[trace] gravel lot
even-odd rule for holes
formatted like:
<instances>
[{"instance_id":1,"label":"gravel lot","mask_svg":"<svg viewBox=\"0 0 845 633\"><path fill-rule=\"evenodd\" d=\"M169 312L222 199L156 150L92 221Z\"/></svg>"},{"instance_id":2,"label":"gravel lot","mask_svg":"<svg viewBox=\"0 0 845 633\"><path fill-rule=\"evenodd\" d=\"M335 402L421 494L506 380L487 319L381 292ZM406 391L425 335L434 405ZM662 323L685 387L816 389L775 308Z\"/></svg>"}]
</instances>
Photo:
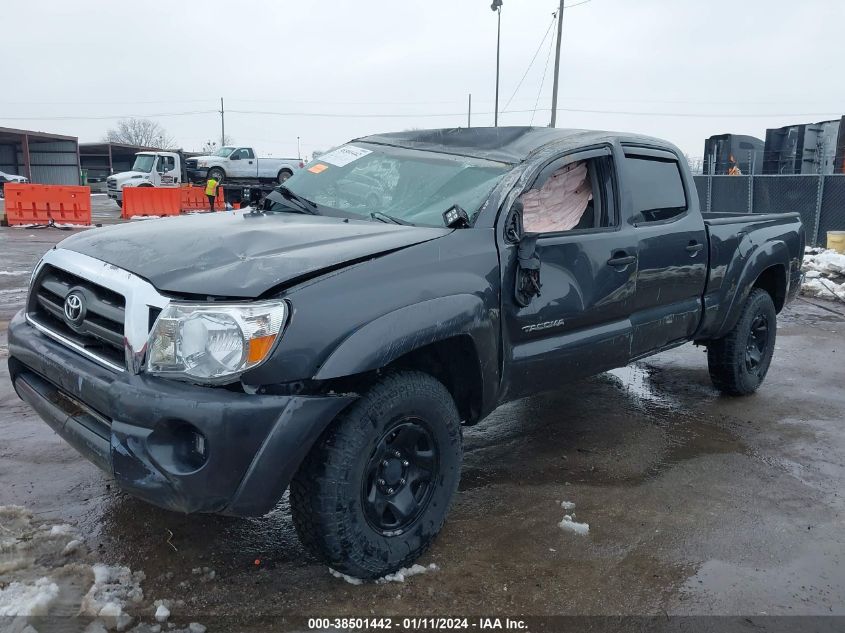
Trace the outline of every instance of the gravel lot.
<instances>
[{"instance_id":1,"label":"gravel lot","mask_svg":"<svg viewBox=\"0 0 845 633\"><path fill-rule=\"evenodd\" d=\"M465 431L465 466L461 487L446 527L421 564L437 567L399 583L351 585L306 555L296 539L285 500L268 516L250 520L210 516L184 516L153 508L122 493L106 477L58 438L12 391L5 361L0 366L0 505L25 505L40 522L72 524L83 541L77 561L125 565L144 574L143 599L128 611L152 624L156 598L171 600L172 622L204 622L212 630L244 630L243 622L264 616L515 615L804 614L845 616L845 537L842 492L845 488L845 361L845 305L801 298L781 314L776 354L766 382L757 395L740 400L721 397L709 386L704 351L689 345L617 371L501 407L482 423ZM24 300L29 271L42 253L68 234L54 229L0 229L0 293L0 360L8 356L5 325ZM111 201L98 200L95 221L113 221L118 211ZM586 535L559 525L568 513L574 522L590 524Z\"/></svg>"}]
</instances>

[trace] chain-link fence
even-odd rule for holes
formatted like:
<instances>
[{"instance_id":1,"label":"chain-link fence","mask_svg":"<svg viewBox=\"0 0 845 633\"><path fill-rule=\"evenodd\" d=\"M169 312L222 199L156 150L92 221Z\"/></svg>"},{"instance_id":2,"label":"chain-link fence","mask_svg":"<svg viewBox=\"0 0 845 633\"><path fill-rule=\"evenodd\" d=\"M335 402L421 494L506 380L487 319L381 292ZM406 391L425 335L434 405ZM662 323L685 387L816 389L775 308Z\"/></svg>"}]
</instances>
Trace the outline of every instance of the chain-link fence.
<instances>
[{"instance_id":1,"label":"chain-link fence","mask_svg":"<svg viewBox=\"0 0 845 633\"><path fill-rule=\"evenodd\" d=\"M827 230L845 230L845 175L769 175L747 176L705 176L699 175L694 177L701 208L705 212L762 213L797 212L801 215L809 245L825 245Z\"/></svg>"}]
</instances>

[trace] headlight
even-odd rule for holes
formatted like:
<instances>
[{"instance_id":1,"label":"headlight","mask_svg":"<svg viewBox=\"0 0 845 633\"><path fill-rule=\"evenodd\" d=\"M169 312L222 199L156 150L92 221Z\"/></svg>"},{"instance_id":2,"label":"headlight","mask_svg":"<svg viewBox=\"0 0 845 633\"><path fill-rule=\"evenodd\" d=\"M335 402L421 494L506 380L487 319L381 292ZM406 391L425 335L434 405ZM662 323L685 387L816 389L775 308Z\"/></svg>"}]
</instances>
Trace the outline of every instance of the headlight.
<instances>
[{"instance_id":1,"label":"headlight","mask_svg":"<svg viewBox=\"0 0 845 633\"><path fill-rule=\"evenodd\" d=\"M224 382L261 363L267 358L281 332L287 317L287 305L283 300L242 304L195 304L172 302L161 312L152 329L148 346L147 373L189 379L210 384Z\"/></svg>"},{"instance_id":2,"label":"headlight","mask_svg":"<svg viewBox=\"0 0 845 633\"><path fill-rule=\"evenodd\" d=\"M198 164L199 167L207 167L207 161L199 161Z\"/></svg>"}]
</instances>

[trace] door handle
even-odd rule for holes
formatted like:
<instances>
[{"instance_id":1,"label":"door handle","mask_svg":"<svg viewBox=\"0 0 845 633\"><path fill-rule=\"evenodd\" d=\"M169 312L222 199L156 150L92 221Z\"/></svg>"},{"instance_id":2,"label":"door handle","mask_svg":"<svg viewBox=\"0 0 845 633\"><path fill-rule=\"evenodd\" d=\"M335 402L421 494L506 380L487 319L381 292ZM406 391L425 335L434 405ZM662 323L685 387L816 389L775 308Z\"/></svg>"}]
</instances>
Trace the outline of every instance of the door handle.
<instances>
[{"instance_id":1,"label":"door handle","mask_svg":"<svg viewBox=\"0 0 845 633\"><path fill-rule=\"evenodd\" d=\"M637 258L633 255L628 255L623 252L614 253L614 256L610 258L607 262L608 265L616 267L617 266L626 266L635 262Z\"/></svg>"},{"instance_id":2,"label":"door handle","mask_svg":"<svg viewBox=\"0 0 845 633\"><path fill-rule=\"evenodd\" d=\"M692 242L685 248L690 255L694 255L699 252L704 248L704 244Z\"/></svg>"}]
</instances>

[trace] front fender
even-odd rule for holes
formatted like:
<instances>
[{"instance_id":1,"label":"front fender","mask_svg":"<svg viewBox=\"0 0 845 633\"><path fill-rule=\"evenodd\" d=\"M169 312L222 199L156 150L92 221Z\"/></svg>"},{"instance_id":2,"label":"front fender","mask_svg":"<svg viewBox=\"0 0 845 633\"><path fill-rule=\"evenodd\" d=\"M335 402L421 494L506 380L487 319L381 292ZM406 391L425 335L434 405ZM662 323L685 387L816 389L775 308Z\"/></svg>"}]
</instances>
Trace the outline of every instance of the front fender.
<instances>
[{"instance_id":1,"label":"front fender","mask_svg":"<svg viewBox=\"0 0 845 633\"><path fill-rule=\"evenodd\" d=\"M720 338L728 333L734 327L740 316L741 311L755 283L763 271L773 266L782 266L784 277L788 276L790 258L788 245L783 240L772 240L756 247L749 255L744 266L735 280L727 280L724 285L725 291L731 293L730 303L724 311L724 318L721 324L711 338Z\"/></svg>"},{"instance_id":2,"label":"front fender","mask_svg":"<svg viewBox=\"0 0 845 633\"><path fill-rule=\"evenodd\" d=\"M459 335L469 335L473 340L478 357L482 380L483 400L486 405L495 391L493 387L498 381L498 353L497 349L498 311L486 309L481 297L469 294L458 294L427 300L398 309L369 322L342 341L321 366L315 376L319 381L358 374L382 368L404 355L421 347Z\"/></svg>"}]
</instances>

